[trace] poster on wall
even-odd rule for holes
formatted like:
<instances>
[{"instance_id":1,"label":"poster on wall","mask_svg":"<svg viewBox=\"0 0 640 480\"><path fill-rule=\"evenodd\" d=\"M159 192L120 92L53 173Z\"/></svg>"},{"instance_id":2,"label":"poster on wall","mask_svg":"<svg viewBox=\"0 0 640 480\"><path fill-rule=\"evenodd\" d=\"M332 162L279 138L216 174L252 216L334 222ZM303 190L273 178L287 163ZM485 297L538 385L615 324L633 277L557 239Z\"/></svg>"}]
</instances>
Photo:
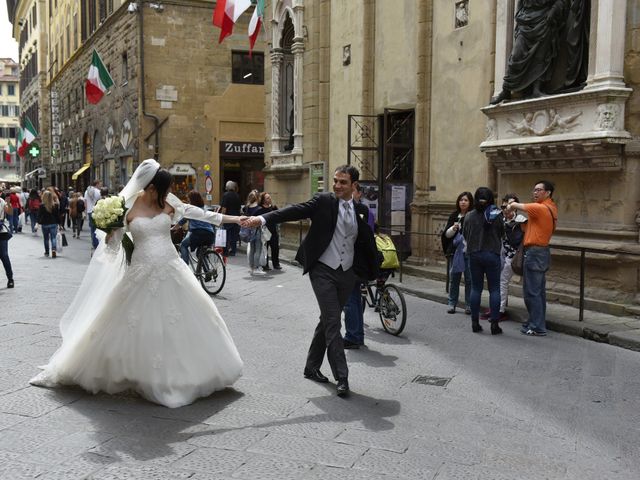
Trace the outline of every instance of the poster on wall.
<instances>
[{"instance_id":1,"label":"poster on wall","mask_svg":"<svg viewBox=\"0 0 640 480\"><path fill-rule=\"evenodd\" d=\"M359 183L362 188L361 202L368 207L373 214L376 222L378 222L379 196L379 188L378 184L374 182L360 181Z\"/></svg>"}]
</instances>

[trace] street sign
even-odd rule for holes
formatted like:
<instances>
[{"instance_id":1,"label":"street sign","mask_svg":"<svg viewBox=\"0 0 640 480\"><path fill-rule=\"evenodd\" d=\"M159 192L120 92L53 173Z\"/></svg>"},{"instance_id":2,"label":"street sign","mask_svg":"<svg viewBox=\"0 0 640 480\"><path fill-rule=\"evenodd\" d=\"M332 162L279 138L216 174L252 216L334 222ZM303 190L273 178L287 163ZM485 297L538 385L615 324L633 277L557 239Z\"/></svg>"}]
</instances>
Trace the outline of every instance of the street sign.
<instances>
[{"instance_id":1,"label":"street sign","mask_svg":"<svg viewBox=\"0 0 640 480\"><path fill-rule=\"evenodd\" d=\"M213 184L212 180L210 176L207 176L205 180L205 188L208 195L212 190L213 186Z\"/></svg>"},{"instance_id":2,"label":"street sign","mask_svg":"<svg viewBox=\"0 0 640 480\"><path fill-rule=\"evenodd\" d=\"M206 195L206 200L209 202L213 201L212 200L212 195L208 195L210 194Z\"/></svg>"}]
</instances>

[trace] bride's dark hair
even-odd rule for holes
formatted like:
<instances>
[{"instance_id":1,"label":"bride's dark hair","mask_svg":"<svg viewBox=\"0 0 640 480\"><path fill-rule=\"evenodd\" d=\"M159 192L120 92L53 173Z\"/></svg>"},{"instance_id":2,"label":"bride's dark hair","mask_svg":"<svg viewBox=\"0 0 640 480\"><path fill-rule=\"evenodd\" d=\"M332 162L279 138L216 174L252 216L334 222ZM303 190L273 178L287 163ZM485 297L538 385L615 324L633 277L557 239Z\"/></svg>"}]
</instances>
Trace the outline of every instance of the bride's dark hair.
<instances>
[{"instance_id":1,"label":"bride's dark hair","mask_svg":"<svg viewBox=\"0 0 640 480\"><path fill-rule=\"evenodd\" d=\"M160 168L144 190L150 185L154 185L158 194L158 204L160 208L165 209L165 199L168 193L168 191L173 181L173 177L171 173L166 169Z\"/></svg>"}]
</instances>

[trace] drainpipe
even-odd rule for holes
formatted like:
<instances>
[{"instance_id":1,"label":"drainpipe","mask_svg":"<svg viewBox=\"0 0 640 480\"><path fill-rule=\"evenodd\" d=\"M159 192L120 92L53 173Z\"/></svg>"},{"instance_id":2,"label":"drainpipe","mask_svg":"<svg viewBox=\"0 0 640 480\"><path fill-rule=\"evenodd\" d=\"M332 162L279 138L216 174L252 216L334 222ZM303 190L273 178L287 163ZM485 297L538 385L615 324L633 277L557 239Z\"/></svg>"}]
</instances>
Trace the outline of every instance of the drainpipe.
<instances>
[{"instance_id":1,"label":"drainpipe","mask_svg":"<svg viewBox=\"0 0 640 480\"><path fill-rule=\"evenodd\" d=\"M138 17L139 37L140 69L141 85L140 89L142 110L143 116L153 119L154 123L154 159L158 162L159 156L159 118L155 115L151 114L146 111L145 77L144 62L144 40L143 17L143 2L139 2L137 10Z\"/></svg>"}]
</instances>

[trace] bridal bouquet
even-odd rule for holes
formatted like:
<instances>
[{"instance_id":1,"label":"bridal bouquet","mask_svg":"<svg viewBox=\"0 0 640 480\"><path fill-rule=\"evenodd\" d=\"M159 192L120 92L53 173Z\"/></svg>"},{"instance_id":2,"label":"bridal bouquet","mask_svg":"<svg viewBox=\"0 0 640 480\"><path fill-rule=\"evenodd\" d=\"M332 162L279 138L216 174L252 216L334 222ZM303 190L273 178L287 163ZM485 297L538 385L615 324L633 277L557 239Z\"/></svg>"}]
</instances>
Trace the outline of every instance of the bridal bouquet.
<instances>
[{"instance_id":1,"label":"bridal bouquet","mask_svg":"<svg viewBox=\"0 0 640 480\"><path fill-rule=\"evenodd\" d=\"M118 196L113 196L101 199L96 204L93 210L92 217L96 227L104 231L108 234L115 230L115 229L124 227L124 220L127 209L125 205L124 199Z\"/></svg>"},{"instance_id":2,"label":"bridal bouquet","mask_svg":"<svg viewBox=\"0 0 640 480\"><path fill-rule=\"evenodd\" d=\"M124 228L124 221L127 210L124 199L118 196L111 196L99 200L96 204L92 213L92 218L97 228L105 231L108 235L118 228ZM126 264L130 264L134 246L133 242L129 236L125 233L122 237L122 246L125 252Z\"/></svg>"}]
</instances>

